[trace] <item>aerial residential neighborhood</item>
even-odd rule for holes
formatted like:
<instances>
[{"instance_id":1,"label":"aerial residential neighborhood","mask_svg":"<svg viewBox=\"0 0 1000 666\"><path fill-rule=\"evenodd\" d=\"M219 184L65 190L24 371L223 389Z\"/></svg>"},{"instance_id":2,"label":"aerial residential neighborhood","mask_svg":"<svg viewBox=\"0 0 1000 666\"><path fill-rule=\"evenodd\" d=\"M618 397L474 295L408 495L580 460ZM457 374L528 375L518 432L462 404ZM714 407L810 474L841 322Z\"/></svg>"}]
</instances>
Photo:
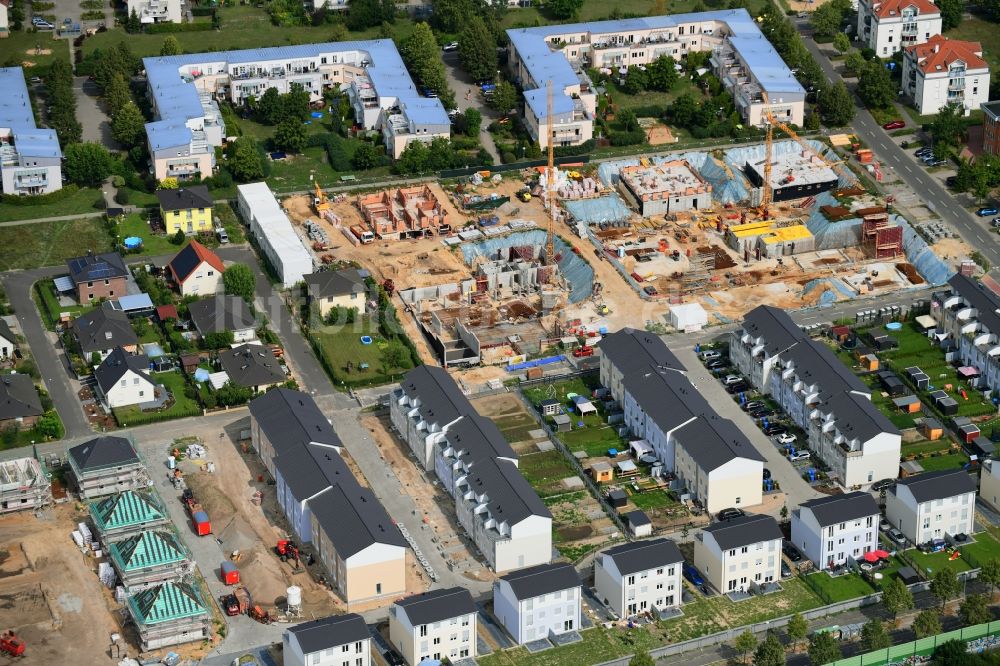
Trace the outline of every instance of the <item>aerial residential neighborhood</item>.
<instances>
[{"instance_id":1,"label":"aerial residential neighborhood","mask_svg":"<svg viewBox=\"0 0 1000 666\"><path fill-rule=\"evenodd\" d=\"M653 0L366 0L223 2L167 0L0 0L0 509L0 662L134 666L537 666L991 664L1000 656L1000 158L1000 6L951 0L745 0L666 3Z\"/></svg>"}]
</instances>

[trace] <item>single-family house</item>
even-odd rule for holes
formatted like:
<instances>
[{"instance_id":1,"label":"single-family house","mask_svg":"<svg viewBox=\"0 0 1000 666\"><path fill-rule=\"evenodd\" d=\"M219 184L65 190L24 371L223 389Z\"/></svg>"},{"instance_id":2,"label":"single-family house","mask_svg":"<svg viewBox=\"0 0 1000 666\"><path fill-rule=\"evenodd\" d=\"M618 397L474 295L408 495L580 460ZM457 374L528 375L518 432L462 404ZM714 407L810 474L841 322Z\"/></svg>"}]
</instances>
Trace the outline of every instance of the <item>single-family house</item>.
<instances>
[{"instance_id":1,"label":"single-family house","mask_svg":"<svg viewBox=\"0 0 1000 666\"><path fill-rule=\"evenodd\" d=\"M858 491L849 493L829 496L807 501L791 512L791 542L820 569L843 565L851 560L860 561L866 552L878 549L878 536L881 514L878 504L870 493Z\"/></svg>"},{"instance_id":2,"label":"single-family house","mask_svg":"<svg viewBox=\"0 0 1000 666\"><path fill-rule=\"evenodd\" d=\"M11 329L9 325L4 319L0 318L0 359L4 359L13 357L15 352L18 348L17 337Z\"/></svg>"},{"instance_id":3,"label":"single-family house","mask_svg":"<svg viewBox=\"0 0 1000 666\"><path fill-rule=\"evenodd\" d=\"M245 344L228 349L220 350L218 357L223 369L232 383L237 386L251 388L256 392L262 391L285 382L287 378L285 373L274 354L269 347L258 344Z\"/></svg>"},{"instance_id":4,"label":"single-family house","mask_svg":"<svg viewBox=\"0 0 1000 666\"><path fill-rule=\"evenodd\" d=\"M135 490L127 490L104 498L88 501L89 514L97 535L106 545L144 531L170 524L170 518L158 497L151 492Z\"/></svg>"},{"instance_id":5,"label":"single-family house","mask_svg":"<svg viewBox=\"0 0 1000 666\"><path fill-rule=\"evenodd\" d=\"M371 634L363 618L355 613L348 613L318 619L293 626L285 630L282 637L284 666L371 666Z\"/></svg>"},{"instance_id":6,"label":"single-family house","mask_svg":"<svg viewBox=\"0 0 1000 666\"><path fill-rule=\"evenodd\" d=\"M118 253L106 253L104 254L92 254L67 260L70 279L75 288L79 303L86 304L96 300L105 299L126 295L128 271L122 258Z\"/></svg>"},{"instance_id":7,"label":"single-family house","mask_svg":"<svg viewBox=\"0 0 1000 666\"><path fill-rule=\"evenodd\" d=\"M85 362L89 363L95 354L101 360L110 355L115 348L120 348L129 353L137 353L139 340L126 314L106 304L74 319L71 324L71 329L79 346Z\"/></svg>"},{"instance_id":8,"label":"single-family house","mask_svg":"<svg viewBox=\"0 0 1000 666\"><path fill-rule=\"evenodd\" d=\"M333 308L354 309L359 316L367 314L367 304L369 289L367 283L370 276L368 270L350 268L334 271L327 271L306 275L304 279L307 299L310 306L315 305L320 316L325 318Z\"/></svg>"},{"instance_id":9,"label":"single-family house","mask_svg":"<svg viewBox=\"0 0 1000 666\"><path fill-rule=\"evenodd\" d=\"M194 566L191 556L175 534L166 530L147 530L111 544L108 550L109 559L117 574L121 585L130 593L152 586L168 582L179 582L187 575L193 572Z\"/></svg>"},{"instance_id":10,"label":"single-family house","mask_svg":"<svg viewBox=\"0 0 1000 666\"><path fill-rule=\"evenodd\" d=\"M130 440L120 436L104 435L70 448L68 452L68 461L72 477L78 493L84 499L91 499L128 490L134 490L146 487L149 481L145 466Z\"/></svg>"},{"instance_id":11,"label":"single-family house","mask_svg":"<svg viewBox=\"0 0 1000 666\"><path fill-rule=\"evenodd\" d=\"M140 649L145 652L185 643L209 639L211 616L195 587L185 582L169 582L142 590L128 597L125 605L127 612L138 632Z\"/></svg>"},{"instance_id":12,"label":"single-family house","mask_svg":"<svg viewBox=\"0 0 1000 666\"><path fill-rule=\"evenodd\" d=\"M204 337L209 334L232 331L234 342L247 342L256 339L257 320L249 306L240 296L226 295L217 295L189 303L189 313L193 324L198 334Z\"/></svg>"},{"instance_id":13,"label":"single-family house","mask_svg":"<svg viewBox=\"0 0 1000 666\"><path fill-rule=\"evenodd\" d=\"M195 185L174 189L161 189L156 191L161 216L168 235L173 235L180 231L187 235L204 232L211 232L213 228L212 212L214 203L207 187L203 185Z\"/></svg>"},{"instance_id":14,"label":"single-family house","mask_svg":"<svg viewBox=\"0 0 1000 666\"><path fill-rule=\"evenodd\" d=\"M452 587L409 596L394 603L389 609L389 640L409 666L416 666L430 660L440 661L446 658L453 662L460 659L475 658L477 654L477 607L468 590L460 587Z\"/></svg>"},{"instance_id":15,"label":"single-family house","mask_svg":"<svg viewBox=\"0 0 1000 666\"><path fill-rule=\"evenodd\" d=\"M224 264L217 254L207 248L193 238L186 246L171 259L166 268L167 274L182 296L213 294L217 292L221 277L225 270Z\"/></svg>"},{"instance_id":16,"label":"single-family house","mask_svg":"<svg viewBox=\"0 0 1000 666\"><path fill-rule=\"evenodd\" d=\"M975 518L976 481L963 469L925 472L925 473L901 479L886 492L885 516L887 520L914 544L921 544L933 539L943 539L947 535L968 534L973 531Z\"/></svg>"},{"instance_id":17,"label":"single-family house","mask_svg":"<svg viewBox=\"0 0 1000 666\"><path fill-rule=\"evenodd\" d=\"M126 353L121 347L116 347L113 352L106 357L94 372L97 390L100 398L108 408L113 408L150 402L154 400L157 386L149 374L149 358L144 354L135 355Z\"/></svg>"},{"instance_id":18,"label":"single-family house","mask_svg":"<svg viewBox=\"0 0 1000 666\"><path fill-rule=\"evenodd\" d=\"M582 583L573 565L566 563L553 563L526 568L502 576L493 584L494 615L516 643L520 644L580 630Z\"/></svg>"},{"instance_id":19,"label":"single-family house","mask_svg":"<svg viewBox=\"0 0 1000 666\"><path fill-rule=\"evenodd\" d=\"M29 429L33 427L44 412L38 392L33 381L30 376L23 374L8 374L0 376L0 431L13 427L20 429Z\"/></svg>"},{"instance_id":20,"label":"single-family house","mask_svg":"<svg viewBox=\"0 0 1000 666\"><path fill-rule=\"evenodd\" d=\"M694 564L703 573L710 584L722 593L737 592L748 592L755 587L780 580L780 569L783 534L772 516L749 514L726 521L713 523L695 537Z\"/></svg>"},{"instance_id":21,"label":"single-family house","mask_svg":"<svg viewBox=\"0 0 1000 666\"><path fill-rule=\"evenodd\" d=\"M682 576L683 558L675 542L665 538L660 538L623 544L598 553L594 563L594 586L598 597L620 617L624 618L648 612L654 613L681 604L683 589Z\"/></svg>"}]
</instances>

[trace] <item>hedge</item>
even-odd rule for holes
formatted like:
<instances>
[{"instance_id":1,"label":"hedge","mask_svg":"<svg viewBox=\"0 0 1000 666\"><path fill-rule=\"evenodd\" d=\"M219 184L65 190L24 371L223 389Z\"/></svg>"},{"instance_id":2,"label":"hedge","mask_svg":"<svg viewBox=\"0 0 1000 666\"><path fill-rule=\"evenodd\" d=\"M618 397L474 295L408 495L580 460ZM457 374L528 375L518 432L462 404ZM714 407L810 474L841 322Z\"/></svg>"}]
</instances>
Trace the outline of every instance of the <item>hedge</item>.
<instances>
[{"instance_id":1,"label":"hedge","mask_svg":"<svg viewBox=\"0 0 1000 666\"><path fill-rule=\"evenodd\" d=\"M216 9L209 7L195 7L190 10L193 16L202 17L213 16Z\"/></svg>"},{"instance_id":2,"label":"hedge","mask_svg":"<svg viewBox=\"0 0 1000 666\"><path fill-rule=\"evenodd\" d=\"M56 191L46 194L28 196L14 195L12 194L0 195L0 203L21 206L33 206L44 205L64 200L73 196L79 191L79 187L74 184L69 184Z\"/></svg>"},{"instance_id":3,"label":"hedge","mask_svg":"<svg viewBox=\"0 0 1000 666\"><path fill-rule=\"evenodd\" d=\"M145 34L157 34L187 32L194 32L211 31L214 29L212 23L208 22L200 22L198 23L182 23L178 24L170 23L156 23L145 26Z\"/></svg>"},{"instance_id":4,"label":"hedge","mask_svg":"<svg viewBox=\"0 0 1000 666\"><path fill-rule=\"evenodd\" d=\"M199 406L195 405L187 410L175 410L171 409L166 411L130 414L127 419L128 427L133 427L182 418L202 415L202 410ZM121 420L117 409L112 409L116 422L121 426Z\"/></svg>"}]
</instances>

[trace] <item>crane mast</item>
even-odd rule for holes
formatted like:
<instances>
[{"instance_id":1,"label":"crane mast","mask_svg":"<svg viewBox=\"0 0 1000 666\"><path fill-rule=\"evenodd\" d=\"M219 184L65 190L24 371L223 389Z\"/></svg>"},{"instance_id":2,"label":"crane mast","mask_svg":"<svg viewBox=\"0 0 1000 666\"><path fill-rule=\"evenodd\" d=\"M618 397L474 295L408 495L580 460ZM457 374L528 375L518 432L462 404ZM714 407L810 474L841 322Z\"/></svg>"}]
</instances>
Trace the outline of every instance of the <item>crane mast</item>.
<instances>
[{"instance_id":1,"label":"crane mast","mask_svg":"<svg viewBox=\"0 0 1000 666\"><path fill-rule=\"evenodd\" d=\"M546 263L555 263L554 240L555 202L555 187L554 146L553 103L553 90L551 79L547 84L547 134L548 150L546 200L549 210L546 245Z\"/></svg>"}]
</instances>

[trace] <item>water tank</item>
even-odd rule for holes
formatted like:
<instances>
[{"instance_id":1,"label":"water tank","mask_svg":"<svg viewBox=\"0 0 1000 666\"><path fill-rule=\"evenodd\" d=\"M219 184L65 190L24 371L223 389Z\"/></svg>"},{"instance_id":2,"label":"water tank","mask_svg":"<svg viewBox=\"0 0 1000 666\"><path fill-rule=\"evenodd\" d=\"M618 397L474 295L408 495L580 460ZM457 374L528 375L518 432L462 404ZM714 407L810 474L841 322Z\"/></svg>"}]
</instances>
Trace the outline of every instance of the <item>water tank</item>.
<instances>
[{"instance_id":1,"label":"water tank","mask_svg":"<svg viewBox=\"0 0 1000 666\"><path fill-rule=\"evenodd\" d=\"M300 587L294 585L287 588L286 593L287 605L291 607L300 607L302 603L302 591Z\"/></svg>"}]
</instances>

